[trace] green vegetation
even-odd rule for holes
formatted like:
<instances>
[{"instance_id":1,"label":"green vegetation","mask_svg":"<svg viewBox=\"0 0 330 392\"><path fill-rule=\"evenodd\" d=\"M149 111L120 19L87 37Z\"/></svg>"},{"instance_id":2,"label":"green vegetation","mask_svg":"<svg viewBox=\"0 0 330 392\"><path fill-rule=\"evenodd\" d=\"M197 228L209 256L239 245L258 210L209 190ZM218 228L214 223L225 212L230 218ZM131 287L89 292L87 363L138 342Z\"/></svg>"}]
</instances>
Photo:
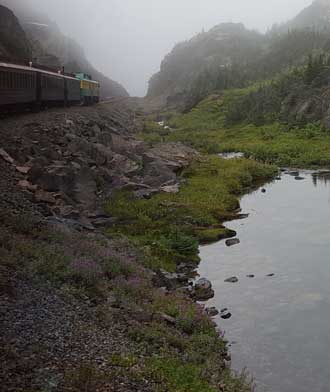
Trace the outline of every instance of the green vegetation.
<instances>
[{"instance_id":1,"label":"green vegetation","mask_svg":"<svg viewBox=\"0 0 330 392\"><path fill-rule=\"evenodd\" d=\"M203 101L196 107L186 114L173 116L169 121L172 131L166 138L167 141L179 141L192 146L205 153L244 152L246 156L263 162L276 164L280 166L303 167L322 167L330 165L330 132L324 128L320 121L308 122L300 117L300 125L297 125L297 118L292 116L286 117L291 119L291 123L280 121L280 117L274 108L276 103L265 105L266 99L264 97L264 106L258 103L263 100L259 94L263 91L268 91L274 88L274 83L267 81L260 85L255 85L247 89L225 91L222 96L212 96ZM256 113L251 109L244 108L245 103L254 98L259 95L255 105ZM148 140L157 140L157 133L140 136ZM261 108L268 108L269 112L260 116L258 110L264 110ZM250 119L245 119L249 116L245 111L250 113ZM298 77L296 72L292 78ZM238 113L239 117L235 117L234 113ZM269 99L271 103L271 92ZM307 67L304 72L310 69ZM288 75L282 77L286 79ZM286 88L287 92L291 88Z\"/></svg>"},{"instance_id":2,"label":"green vegetation","mask_svg":"<svg viewBox=\"0 0 330 392\"><path fill-rule=\"evenodd\" d=\"M274 167L260 164L252 160L243 159L232 161L225 161L216 156L206 156L197 161L182 173L182 184L180 192L176 194L161 193L149 199L135 199L129 192L121 192L109 201L106 208L109 213L120 219L115 227L108 232L112 235L126 235L137 244L143 247L148 255L147 261L148 265L155 269L162 267L168 270L173 271L179 262L192 261L198 262L198 239L202 242L213 241L233 235L230 231L224 228L221 224L228 216L228 212L233 212L239 207L238 196L259 182L270 178L277 172Z\"/></svg>"},{"instance_id":3,"label":"green vegetation","mask_svg":"<svg viewBox=\"0 0 330 392\"><path fill-rule=\"evenodd\" d=\"M30 284L53 289L67 301L76 300L87 301L88 306L93 306L97 315L95 329L99 323L102 329L118 314L114 309L125 307L121 317L127 314L130 319L128 336L139 355L114 353L107 360L107 370L101 370L92 362L81 363L75 368L69 369L61 381L64 390L81 391L93 391L112 384L112 380L124 376L134 380L148 380L149 385L153 385L155 391L181 392L200 391L220 392L223 384L229 392L249 392L251 388L247 378L234 376L225 365L224 358L228 357L227 344L201 307L197 306L186 294L178 292L166 293L153 285L151 272L143 266L149 264L150 255L158 257L161 264L163 255L174 255L176 260L197 258L198 246L197 236L192 235L196 225L203 215L199 208L208 208L204 224L214 224L221 215L226 216L226 209L237 206L236 194L240 193L249 182L243 180L271 174L272 168L243 160L232 166L215 157L210 157L187 170L184 177L187 182L181 195L160 195L150 200L132 200L132 207L123 216L119 199L113 204L123 219L132 219L135 212L140 211L137 220L128 225L128 231L124 230L124 221L116 230L120 238L109 240L97 235L80 233L69 233L60 229L41 227L39 222L29 215L0 217L0 294L14 298L15 292L8 277L9 272L30 280ZM133 229L134 223L149 231L150 243L141 252L122 236L125 231L133 239L140 238ZM203 186L208 193L211 187L206 178L202 179L203 173L211 175L216 192L207 200L191 195L198 185ZM170 222L165 215L161 217L159 225L153 226L148 219L159 209L161 215L170 212L173 219L175 209L181 210L180 203L185 205L178 216L178 221ZM219 170L228 171L226 180L220 181ZM134 317L135 313L142 314L148 321L140 321ZM220 204L207 206L217 195ZM226 192L223 200L217 192ZM240 179L230 179L231 175L238 175ZM2 351L7 353L6 346Z\"/></svg>"}]
</instances>

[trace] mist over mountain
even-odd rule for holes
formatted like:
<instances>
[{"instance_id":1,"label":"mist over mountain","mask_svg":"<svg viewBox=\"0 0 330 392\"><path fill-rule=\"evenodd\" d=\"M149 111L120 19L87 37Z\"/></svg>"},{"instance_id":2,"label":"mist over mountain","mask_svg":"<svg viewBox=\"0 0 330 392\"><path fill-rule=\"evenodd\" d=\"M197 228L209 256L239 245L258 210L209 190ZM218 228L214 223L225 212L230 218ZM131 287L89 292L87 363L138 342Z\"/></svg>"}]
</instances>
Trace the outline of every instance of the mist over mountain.
<instances>
[{"instance_id":1,"label":"mist over mountain","mask_svg":"<svg viewBox=\"0 0 330 392\"><path fill-rule=\"evenodd\" d=\"M4 42L11 42L11 45L21 45L25 46L25 50L20 50L20 56L11 56L13 62L16 58L27 61L31 59L38 64L55 68L61 68L63 65L67 72L78 72L80 71L91 74L93 78L99 81L101 85L101 94L103 98L114 96L128 96L127 92L123 86L104 75L96 69L87 59L83 49L72 39L64 35L60 30L55 22L46 15L40 13L19 0L3 0L1 3L11 8L17 16L16 23L12 22L15 30L14 34L7 29L7 23L3 21L8 19L4 13L12 14L10 10L1 6L3 17L0 22L2 29L7 32L11 39L9 40L3 35L0 36L0 45ZM11 16L11 20L14 21L16 17ZM3 50L4 54L7 53Z\"/></svg>"},{"instance_id":2,"label":"mist over mountain","mask_svg":"<svg viewBox=\"0 0 330 392\"><path fill-rule=\"evenodd\" d=\"M183 110L191 107L209 94L229 88L239 88L244 87L258 80L271 77L277 73L294 66L305 63L310 54L329 50L330 10L330 0L317 0L298 14L295 18L282 25L273 27L273 29L264 34L251 30L246 29L244 25L239 23L223 23L206 32L202 32L191 39L175 46L171 53L166 56L161 64L160 71L151 78L149 84L148 97L152 99L156 98L164 105L175 107L179 105Z\"/></svg>"},{"instance_id":3,"label":"mist over mountain","mask_svg":"<svg viewBox=\"0 0 330 392\"><path fill-rule=\"evenodd\" d=\"M325 29L326 30L330 29L330 0L315 0L311 5L305 8L294 18L288 22L280 26L280 31L284 31L290 29L303 29L307 28L320 31Z\"/></svg>"}]
</instances>

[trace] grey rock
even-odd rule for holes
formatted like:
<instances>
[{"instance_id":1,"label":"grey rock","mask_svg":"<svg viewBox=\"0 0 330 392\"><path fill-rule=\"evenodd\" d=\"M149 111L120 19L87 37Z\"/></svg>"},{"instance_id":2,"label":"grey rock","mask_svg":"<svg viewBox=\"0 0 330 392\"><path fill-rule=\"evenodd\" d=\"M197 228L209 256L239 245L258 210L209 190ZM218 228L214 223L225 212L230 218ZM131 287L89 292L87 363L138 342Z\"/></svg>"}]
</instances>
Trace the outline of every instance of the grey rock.
<instances>
[{"instance_id":1,"label":"grey rock","mask_svg":"<svg viewBox=\"0 0 330 392\"><path fill-rule=\"evenodd\" d=\"M214 297L214 290L212 289L212 285L210 281L205 278L201 278L196 282L194 287L193 294L194 298L198 301L206 301Z\"/></svg>"},{"instance_id":2,"label":"grey rock","mask_svg":"<svg viewBox=\"0 0 330 392\"><path fill-rule=\"evenodd\" d=\"M240 244L240 240L237 238L233 238L235 239L227 239L225 243L226 245L226 246L230 247L235 245Z\"/></svg>"},{"instance_id":3,"label":"grey rock","mask_svg":"<svg viewBox=\"0 0 330 392\"><path fill-rule=\"evenodd\" d=\"M153 278L153 283L158 287L165 287L169 290L174 290L187 284L188 284L188 279L187 275L179 273L171 273L165 270L161 269L156 272L156 273Z\"/></svg>"},{"instance_id":4,"label":"grey rock","mask_svg":"<svg viewBox=\"0 0 330 392\"><path fill-rule=\"evenodd\" d=\"M175 318L168 315L164 313L163 313L159 314L159 316L160 320L165 322L171 325L175 325L176 324L176 320Z\"/></svg>"},{"instance_id":5,"label":"grey rock","mask_svg":"<svg viewBox=\"0 0 330 392\"><path fill-rule=\"evenodd\" d=\"M236 283L240 280L236 277L231 277L227 279L224 281L227 283Z\"/></svg>"},{"instance_id":6,"label":"grey rock","mask_svg":"<svg viewBox=\"0 0 330 392\"><path fill-rule=\"evenodd\" d=\"M289 175L295 177L299 176L300 172L299 174L299 171L292 171L288 172Z\"/></svg>"},{"instance_id":7,"label":"grey rock","mask_svg":"<svg viewBox=\"0 0 330 392\"><path fill-rule=\"evenodd\" d=\"M227 308L226 310L222 311L221 310L220 316L222 319L227 320L231 318L232 316L232 315L228 310Z\"/></svg>"},{"instance_id":8,"label":"grey rock","mask_svg":"<svg viewBox=\"0 0 330 392\"><path fill-rule=\"evenodd\" d=\"M211 308L206 308L205 310L207 314L211 317L214 317L218 315L219 313L218 309L217 309L214 307L209 307Z\"/></svg>"}]
</instances>

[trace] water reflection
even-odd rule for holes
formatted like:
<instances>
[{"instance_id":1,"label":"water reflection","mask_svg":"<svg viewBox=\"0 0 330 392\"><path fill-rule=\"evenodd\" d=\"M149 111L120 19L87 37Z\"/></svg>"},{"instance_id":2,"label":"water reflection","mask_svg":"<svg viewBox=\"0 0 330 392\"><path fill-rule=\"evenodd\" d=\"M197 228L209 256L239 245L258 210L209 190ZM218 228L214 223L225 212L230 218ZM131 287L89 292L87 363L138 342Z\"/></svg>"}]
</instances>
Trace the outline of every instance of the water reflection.
<instances>
[{"instance_id":1,"label":"water reflection","mask_svg":"<svg viewBox=\"0 0 330 392\"><path fill-rule=\"evenodd\" d=\"M330 327L330 210L329 206L330 172L317 174L300 171L299 176L305 177L305 181L297 181L293 175L283 174L282 179L266 186L266 193L258 191L244 197L241 202L243 212L251 214L247 219L227 223L228 227L237 231L241 243L228 249L223 242L201 248L202 261L199 274L212 280L216 294L208 306L215 306L219 309L228 308L233 316L228 320L216 319L221 329L226 331L228 339L237 342L232 347L233 367L242 370L246 365L257 381L257 391L282 392L329 392L328 382L330 375ZM224 283L225 278L237 275L239 282L234 284ZM246 277L251 274L256 275L253 279Z\"/></svg>"},{"instance_id":2,"label":"water reflection","mask_svg":"<svg viewBox=\"0 0 330 392\"><path fill-rule=\"evenodd\" d=\"M325 171L327 172L317 172L312 174L313 182L316 187L319 183L327 184L330 180L330 171Z\"/></svg>"}]
</instances>

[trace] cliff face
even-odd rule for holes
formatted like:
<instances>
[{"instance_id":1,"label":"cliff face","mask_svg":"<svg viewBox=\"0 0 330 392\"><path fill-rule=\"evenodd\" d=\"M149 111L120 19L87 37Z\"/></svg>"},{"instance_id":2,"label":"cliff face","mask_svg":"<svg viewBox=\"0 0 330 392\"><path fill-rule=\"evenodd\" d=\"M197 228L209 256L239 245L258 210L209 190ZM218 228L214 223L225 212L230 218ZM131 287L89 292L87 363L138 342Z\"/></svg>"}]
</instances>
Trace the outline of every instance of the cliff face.
<instances>
[{"instance_id":1,"label":"cliff face","mask_svg":"<svg viewBox=\"0 0 330 392\"><path fill-rule=\"evenodd\" d=\"M101 94L103 98L112 97L126 97L128 94L124 87L104 75L93 67L86 57L82 48L72 39L64 35L55 23L46 16L39 13L29 8L21 0L2 0L1 4L8 4L18 17L18 18L6 7L1 6L0 12L2 12L3 17L0 16L0 55L7 58L11 61L27 61L32 58L38 64L56 68L64 66L67 72L77 72L82 71L89 74L101 83Z\"/></svg>"},{"instance_id":2,"label":"cliff face","mask_svg":"<svg viewBox=\"0 0 330 392\"><path fill-rule=\"evenodd\" d=\"M0 4L0 58L4 61L22 61L31 58L31 46L27 38L25 33L21 27L18 20L12 11L5 7Z\"/></svg>"}]
</instances>

